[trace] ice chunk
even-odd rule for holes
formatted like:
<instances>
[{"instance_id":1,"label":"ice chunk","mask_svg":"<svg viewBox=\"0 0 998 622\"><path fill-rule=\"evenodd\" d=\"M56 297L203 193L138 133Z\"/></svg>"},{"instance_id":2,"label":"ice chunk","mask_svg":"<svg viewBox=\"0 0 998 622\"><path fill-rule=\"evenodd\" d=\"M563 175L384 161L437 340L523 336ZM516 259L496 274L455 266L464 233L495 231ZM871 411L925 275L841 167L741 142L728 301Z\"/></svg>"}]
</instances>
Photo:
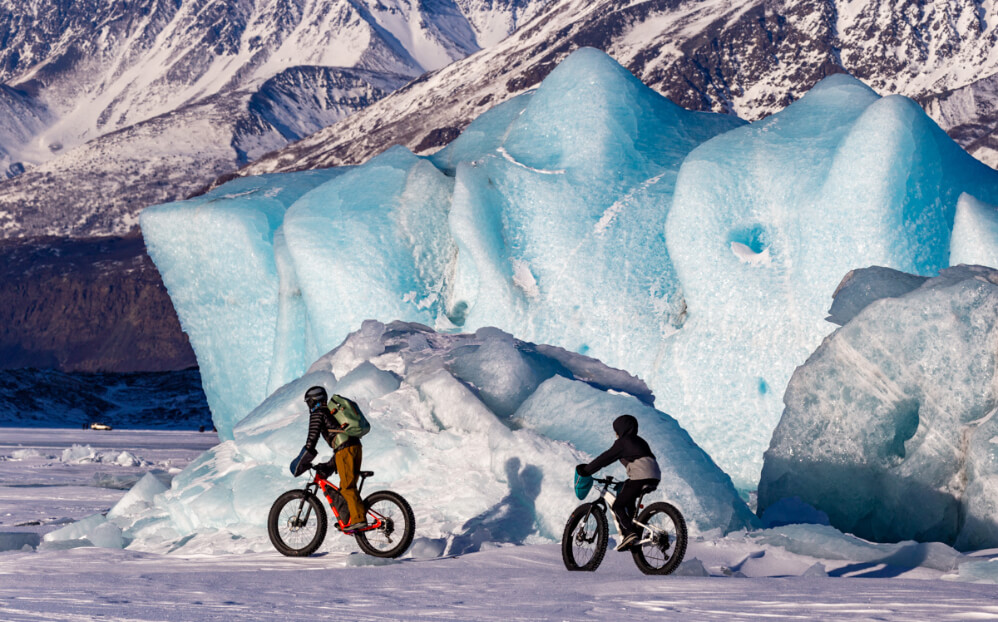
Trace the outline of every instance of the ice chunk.
<instances>
[{"instance_id":1,"label":"ice chunk","mask_svg":"<svg viewBox=\"0 0 998 622\"><path fill-rule=\"evenodd\" d=\"M794 524L748 533L748 540L767 546L778 546L798 555L830 560L847 560L858 562L890 565L907 568L923 567L944 571L953 571L967 558L949 546L939 543L920 543L909 541L890 544L870 542L841 532L830 526Z\"/></svg>"},{"instance_id":2,"label":"ice chunk","mask_svg":"<svg viewBox=\"0 0 998 622\"><path fill-rule=\"evenodd\" d=\"M42 453L36 449L19 449L13 451L11 454L11 459L19 461L37 459L51 459L53 456Z\"/></svg>"},{"instance_id":3,"label":"ice chunk","mask_svg":"<svg viewBox=\"0 0 998 622\"><path fill-rule=\"evenodd\" d=\"M793 376L785 396L786 408L767 452L758 494L760 512L786 497L795 496L826 513L835 527L874 541L920 540L945 542L963 550L998 546L998 445L991 441L998 435L998 348L998 270L975 266L950 267L909 294L877 300L828 338Z\"/></svg>"},{"instance_id":4,"label":"ice chunk","mask_svg":"<svg viewBox=\"0 0 998 622\"><path fill-rule=\"evenodd\" d=\"M301 396L313 384L357 399L373 428L364 438L363 468L376 471L364 490L388 487L404 495L415 509L422 543L414 555L469 552L496 544L559 539L567 518L578 503L571 484L574 467L611 444L613 413L624 408L641 419L642 433L656 449L666 477L655 496L670 498L684 511L693 534L705 530L728 531L756 524L756 520L723 474L672 419L644 403L648 389L633 377L581 356L517 340L493 328L470 334L441 334L419 324L366 322L338 348L319 358L305 375L274 392L235 427L232 439L212 448L174 478L171 489L156 493L156 485L129 494L142 502L113 510L112 517L134 548L150 550L269 550L265 524L270 505L282 492L304 484L290 476L287 466L305 441L309 416ZM354 545L330 532L326 547L349 551ZM329 457L331 451L320 442L319 462ZM230 546L221 534L237 537ZM522 393L519 380L532 389Z\"/></svg>"},{"instance_id":5,"label":"ice chunk","mask_svg":"<svg viewBox=\"0 0 998 622\"><path fill-rule=\"evenodd\" d=\"M109 518L138 513L151 506L156 495L165 492L168 488L157 476L150 472L145 474L118 502L108 513Z\"/></svg>"},{"instance_id":6,"label":"ice chunk","mask_svg":"<svg viewBox=\"0 0 998 622\"><path fill-rule=\"evenodd\" d=\"M581 48L552 71L508 127L497 151L457 165L450 226L458 251L448 303L449 318L466 330L495 325L531 341L552 343L568 350L592 355L609 364L645 376L661 354L663 340L684 321L682 296L662 234L679 165L693 147L742 123L736 118L685 111L651 90L602 52Z\"/></svg>"},{"instance_id":7,"label":"ice chunk","mask_svg":"<svg viewBox=\"0 0 998 622\"><path fill-rule=\"evenodd\" d=\"M842 327L871 303L882 298L901 296L921 286L929 278L910 274L893 269L874 266L872 267L852 270L843 278L833 294L834 298L826 320Z\"/></svg>"},{"instance_id":8,"label":"ice chunk","mask_svg":"<svg viewBox=\"0 0 998 622\"><path fill-rule=\"evenodd\" d=\"M781 395L795 367L803 363L832 327L824 321L829 297L844 274L858 266L878 265L928 277L949 266L950 236L958 197L965 191L992 201L998 198L998 173L970 157L938 128L911 99L895 96L882 97L847 75L832 75L781 112L749 126L737 128L701 145L683 161L666 225L667 246L688 308L688 321L666 347L656 373L644 375L642 367L633 368L654 388L658 407L673 414L739 485L752 488L761 467L761 457L782 412ZM760 259L745 262L749 250Z\"/></svg>"},{"instance_id":9,"label":"ice chunk","mask_svg":"<svg viewBox=\"0 0 998 622\"><path fill-rule=\"evenodd\" d=\"M798 497L786 497L766 507L761 517L764 527L776 527L791 524L807 524L830 525L829 519L826 513L816 509L804 502Z\"/></svg>"},{"instance_id":10,"label":"ice chunk","mask_svg":"<svg viewBox=\"0 0 998 622\"><path fill-rule=\"evenodd\" d=\"M83 445L75 444L64 450L61 455L61 461L65 463L70 463L93 462L97 454L90 445Z\"/></svg>"},{"instance_id":11,"label":"ice chunk","mask_svg":"<svg viewBox=\"0 0 998 622\"><path fill-rule=\"evenodd\" d=\"M702 561L696 558L691 558L683 561L672 574L675 576L708 577L710 574L705 567Z\"/></svg>"},{"instance_id":12,"label":"ice chunk","mask_svg":"<svg viewBox=\"0 0 998 622\"><path fill-rule=\"evenodd\" d=\"M968 194L963 194L958 201L950 246L950 265L972 264L998 268L998 206L985 203Z\"/></svg>"},{"instance_id":13,"label":"ice chunk","mask_svg":"<svg viewBox=\"0 0 998 622\"><path fill-rule=\"evenodd\" d=\"M43 539L44 543L54 543L69 542L81 540L87 540L95 546L107 548L123 548L122 531L118 526L108 521L103 515L96 514L44 535Z\"/></svg>"},{"instance_id":14,"label":"ice chunk","mask_svg":"<svg viewBox=\"0 0 998 622\"><path fill-rule=\"evenodd\" d=\"M112 548L121 549L124 545L121 529L112 522L106 521L87 533L86 538L95 546L105 548Z\"/></svg>"},{"instance_id":15,"label":"ice chunk","mask_svg":"<svg viewBox=\"0 0 998 622\"><path fill-rule=\"evenodd\" d=\"M273 241L288 206L311 189L345 172L334 169L273 176L238 179L195 199L149 208L142 212L140 222L149 255L156 264L197 356L206 394L216 428L223 439L231 437L232 426L265 397L278 336L279 284ZM285 351L286 359L303 363L304 355ZM300 340L283 344L282 351L302 346ZM296 369L282 383L302 373Z\"/></svg>"},{"instance_id":16,"label":"ice chunk","mask_svg":"<svg viewBox=\"0 0 998 622\"><path fill-rule=\"evenodd\" d=\"M302 197L288 211L283 224L288 248L306 307L311 331L320 353L338 346L349 333L358 329L365 318L373 317L434 323L442 303L447 266L455 251L447 229L446 212L453 182L432 165L401 147L395 147Z\"/></svg>"},{"instance_id":17,"label":"ice chunk","mask_svg":"<svg viewBox=\"0 0 998 622\"><path fill-rule=\"evenodd\" d=\"M957 575L945 575L943 579L976 583L989 583L998 584L998 559L992 559L988 560L971 560L960 564Z\"/></svg>"},{"instance_id":18,"label":"ice chunk","mask_svg":"<svg viewBox=\"0 0 998 622\"><path fill-rule=\"evenodd\" d=\"M800 576L805 577L828 577L828 573L825 567L822 563L818 562L811 566Z\"/></svg>"},{"instance_id":19,"label":"ice chunk","mask_svg":"<svg viewBox=\"0 0 998 622\"><path fill-rule=\"evenodd\" d=\"M23 550L32 550L37 549L40 543L40 537L37 533L23 532L0 532L0 552Z\"/></svg>"}]
</instances>

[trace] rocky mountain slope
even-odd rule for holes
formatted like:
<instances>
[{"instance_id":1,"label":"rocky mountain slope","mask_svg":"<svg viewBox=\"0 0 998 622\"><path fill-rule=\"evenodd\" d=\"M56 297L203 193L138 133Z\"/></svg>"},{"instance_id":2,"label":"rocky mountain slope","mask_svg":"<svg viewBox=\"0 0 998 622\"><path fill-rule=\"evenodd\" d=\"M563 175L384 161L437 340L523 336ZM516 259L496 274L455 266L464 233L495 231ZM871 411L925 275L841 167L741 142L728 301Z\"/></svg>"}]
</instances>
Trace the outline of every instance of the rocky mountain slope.
<instances>
[{"instance_id":1,"label":"rocky mountain slope","mask_svg":"<svg viewBox=\"0 0 998 622\"><path fill-rule=\"evenodd\" d=\"M56 368L68 371L154 371L182 369L196 365L196 360L156 269L145 253L142 238L135 236L128 238L107 238L83 240L49 239L28 243L21 241L0 241L0 369L21 368Z\"/></svg>"},{"instance_id":2,"label":"rocky mountain slope","mask_svg":"<svg viewBox=\"0 0 998 622\"><path fill-rule=\"evenodd\" d=\"M412 83L360 113L246 167L240 174L255 174L361 162L392 144L401 143L422 154L433 150L455 137L472 119L490 107L535 86L564 57L579 46L592 46L605 50L646 83L686 108L732 113L753 121L785 107L830 73L849 72L882 93L902 93L925 103L936 120L970 151L991 166L998 165L994 80L998 74L998 3L971 0L714 0L707 2L604 0L558 0L543 14L500 43Z\"/></svg>"}]
</instances>

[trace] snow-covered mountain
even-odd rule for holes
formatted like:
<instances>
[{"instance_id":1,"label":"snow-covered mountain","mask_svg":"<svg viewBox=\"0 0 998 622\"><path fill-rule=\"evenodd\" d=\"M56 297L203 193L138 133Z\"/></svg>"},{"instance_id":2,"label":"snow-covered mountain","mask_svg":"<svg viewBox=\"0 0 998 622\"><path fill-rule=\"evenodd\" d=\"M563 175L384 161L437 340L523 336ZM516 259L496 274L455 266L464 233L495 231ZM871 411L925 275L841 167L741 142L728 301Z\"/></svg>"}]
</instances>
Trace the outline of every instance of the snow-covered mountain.
<instances>
[{"instance_id":1,"label":"snow-covered mountain","mask_svg":"<svg viewBox=\"0 0 998 622\"><path fill-rule=\"evenodd\" d=\"M443 66L480 48L477 37L496 38L496 20L509 32L523 13L544 2L491 2L487 0L416 2L409 0L145 0L134 2L46 0L27 3L16 0L0 1L0 29L4 43L0 56L0 82L26 90L58 116L58 121L34 141L41 150L60 143L65 149L97 136L146 120L223 91L261 83L287 68L299 65L351 67L412 77Z\"/></svg>"},{"instance_id":2,"label":"snow-covered mountain","mask_svg":"<svg viewBox=\"0 0 998 622\"><path fill-rule=\"evenodd\" d=\"M221 93L94 139L0 185L0 237L72 236L125 234L136 226L138 212L146 206L185 197L263 154L283 146L369 105L404 83L405 77L362 70L309 66L299 66L285 70L256 89L241 89Z\"/></svg>"},{"instance_id":3,"label":"snow-covered mountain","mask_svg":"<svg viewBox=\"0 0 998 622\"><path fill-rule=\"evenodd\" d=\"M998 165L994 79L998 72L998 3L951 0L715 0L707 2L604 0L561 0L505 41L416 81L368 109L245 168L244 175L360 162L393 144L400 143L424 154L452 140L471 120L495 104L536 86L558 62L579 46L593 46L606 51L640 79L685 108L732 113L752 121L782 109L831 73L850 72L883 94L901 93L927 104L938 123L980 159L993 166Z\"/></svg>"},{"instance_id":4,"label":"snow-covered mountain","mask_svg":"<svg viewBox=\"0 0 998 622\"><path fill-rule=\"evenodd\" d=\"M151 203L179 198L260 155L301 138L365 106L426 71L439 68L503 37L550 0L381 1L325 0L146 0L139 2L71 2L60 0L26 3L1 0L0 5L0 111L9 112L0 123L0 164L7 177L35 167L25 178L0 186L0 237L29 237L48 234L77 236L119 234L132 228L137 210Z\"/></svg>"}]
</instances>

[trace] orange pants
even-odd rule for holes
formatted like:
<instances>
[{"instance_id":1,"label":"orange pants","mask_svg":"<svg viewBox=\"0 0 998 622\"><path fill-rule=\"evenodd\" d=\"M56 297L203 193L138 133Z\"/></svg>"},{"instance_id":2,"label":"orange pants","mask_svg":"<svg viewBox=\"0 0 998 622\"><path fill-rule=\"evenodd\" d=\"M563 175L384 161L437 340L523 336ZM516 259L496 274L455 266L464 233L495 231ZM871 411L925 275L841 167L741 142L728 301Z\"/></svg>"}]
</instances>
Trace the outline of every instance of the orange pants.
<instances>
[{"instance_id":1,"label":"orange pants","mask_svg":"<svg viewBox=\"0 0 998 622\"><path fill-rule=\"evenodd\" d=\"M340 476L340 491L347 503L350 514L350 524L357 523L363 521L366 513L357 488L357 481L362 459L362 446L356 445L340 449L335 454L335 459L337 470Z\"/></svg>"}]
</instances>

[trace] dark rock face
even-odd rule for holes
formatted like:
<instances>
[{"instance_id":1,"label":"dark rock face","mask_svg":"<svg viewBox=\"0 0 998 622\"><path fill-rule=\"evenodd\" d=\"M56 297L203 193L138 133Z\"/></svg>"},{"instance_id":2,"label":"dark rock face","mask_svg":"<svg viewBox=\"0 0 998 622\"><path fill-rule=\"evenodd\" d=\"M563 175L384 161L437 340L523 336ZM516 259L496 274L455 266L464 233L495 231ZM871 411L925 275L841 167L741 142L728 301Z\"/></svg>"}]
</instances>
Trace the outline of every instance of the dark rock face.
<instances>
[{"instance_id":1,"label":"dark rock face","mask_svg":"<svg viewBox=\"0 0 998 622\"><path fill-rule=\"evenodd\" d=\"M123 372L176 370L196 366L196 360L157 271L147 255L141 237L76 240L52 239L0 242L0 369L35 367L56 368L64 371Z\"/></svg>"}]
</instances>

